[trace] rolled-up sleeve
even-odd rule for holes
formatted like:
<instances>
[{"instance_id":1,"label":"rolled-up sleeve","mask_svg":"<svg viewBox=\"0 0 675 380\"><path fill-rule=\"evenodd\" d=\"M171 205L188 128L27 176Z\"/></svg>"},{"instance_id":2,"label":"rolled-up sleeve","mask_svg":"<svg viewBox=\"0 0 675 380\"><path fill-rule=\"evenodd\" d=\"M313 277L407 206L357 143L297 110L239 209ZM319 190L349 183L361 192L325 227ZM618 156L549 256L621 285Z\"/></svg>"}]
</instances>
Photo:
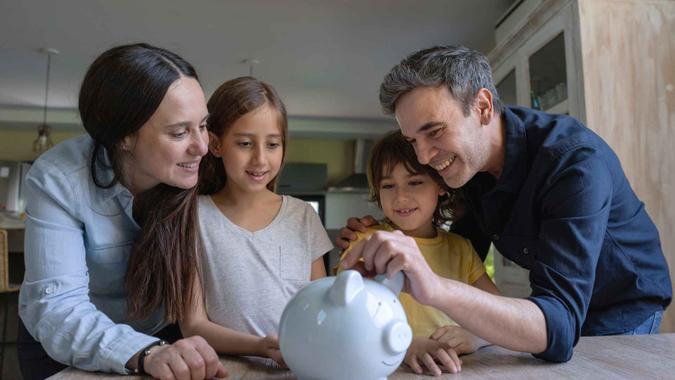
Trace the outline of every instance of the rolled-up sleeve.
<instances>
[{"instance_id":1,"label":"rolled-up sleeve","mask_svg":"<svg viewBox=\"0 0 675 380\"><path fill-rule=\"evenodd\" d=\"M77 217L83 194L78 194L78 187L71 185L68 175L46 160L38 160L30 171L25 181L27 212L25 239L25 258L26 270L23 284L21 288L19 314L28 331L43 347L50 357L62 363L86 370L125 373L124 365L134 354L157 339L135 331L128 325L114 323L110 318L96 308L89 298L89 281L84 238L87 228Z\"/></svg>"},{"instance_id":2,"label":"rolled-up sleeve","mask_svg":"<svg viewBox=\"0 0 675 380\"><path fill-rule=\"evenodd\" d=\"M595 281L596 268L607 228L612 192L612 177L607 165L594 148L577 148L572 151L550 159L555 167L546 184L547 189L541 199L541 220L537 251L530 272L532 295L528 298L541 309L545 317L547 330L547 349L535 356L549 361L562 362L569 360L581 333L581 329L587 314Z\"/></svg>"}]
</instances>

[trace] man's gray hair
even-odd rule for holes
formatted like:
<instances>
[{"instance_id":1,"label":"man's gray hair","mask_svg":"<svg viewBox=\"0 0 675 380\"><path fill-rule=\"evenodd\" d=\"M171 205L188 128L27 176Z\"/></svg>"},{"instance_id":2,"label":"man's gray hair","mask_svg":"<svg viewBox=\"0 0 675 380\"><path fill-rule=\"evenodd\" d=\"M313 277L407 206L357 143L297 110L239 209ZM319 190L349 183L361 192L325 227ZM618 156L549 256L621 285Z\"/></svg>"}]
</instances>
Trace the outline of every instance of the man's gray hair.
<instances>
[{"instance_id":1,"label":"man's gray hair","mask_svg":"<svg viewBox=\"0 0 675 380\"><path fill-rule=\"evenodd\" d=\"M413 53L404 59L386 75L380 87L380 102L385 112L389 114L394 114L397 101L401 96L418 87L437 87L443 85L447 86L451 95L462 104L464 116L468 116L477 94L481 88L485 88L491 92L494 111L502 114L503 106L493 82L490 64L485 56L474 50L460 46L437 46Z\"/></svg>"}]
</instances>

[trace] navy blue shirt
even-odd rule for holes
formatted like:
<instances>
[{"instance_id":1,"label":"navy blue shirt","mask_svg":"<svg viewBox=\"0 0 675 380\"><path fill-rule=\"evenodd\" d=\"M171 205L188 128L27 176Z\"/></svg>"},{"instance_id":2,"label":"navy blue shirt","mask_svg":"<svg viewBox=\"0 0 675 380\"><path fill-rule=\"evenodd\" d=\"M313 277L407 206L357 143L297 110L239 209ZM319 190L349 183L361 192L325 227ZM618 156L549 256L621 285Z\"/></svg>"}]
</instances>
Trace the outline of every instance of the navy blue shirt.
<instances>
[{"instance_id":1,"label":"navy blue shirt","mask_svg":"<svg viewBox=\"0 0 675 380\"><path fill-rule=\"evenodd\" d=\"M601 138L574 118L562 115L552 115L524 108L508 107L503 114L505 121L505 161L502 175L497 179L485 172L478 173L461 189L471 213L481 230L489 236L501 254L530 271L531 295L529 299L541 309L546 319L548 344L545 351L535 356L552 361L568 361L580 335L619 334L633 329L656 311L665 309L673 297L668 267L662 251L657 229L631 187L614 152Z\"/></svg>"}]
</instances>

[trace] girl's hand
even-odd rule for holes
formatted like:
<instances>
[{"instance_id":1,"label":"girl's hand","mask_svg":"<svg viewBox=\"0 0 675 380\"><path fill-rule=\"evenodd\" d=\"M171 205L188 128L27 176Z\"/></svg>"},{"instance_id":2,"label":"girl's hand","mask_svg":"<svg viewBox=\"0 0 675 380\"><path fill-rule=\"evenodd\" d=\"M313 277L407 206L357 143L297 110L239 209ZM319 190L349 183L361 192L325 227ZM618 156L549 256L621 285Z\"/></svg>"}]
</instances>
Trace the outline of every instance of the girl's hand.
<instances>
[{"instance_id":1,"label":"girl's hand","mask_svg":"<svg viewBox=\"0 0 675 380\"><path fill-rule=\"evenodd\" d=\"M158 346L152 347L149 354L144 359L144 369L146 373L154 378L163 379L189 380L200 379L222 378L227 376L227 372L222 364L213 348L200 336L193 336L188 338L182 339L170 345Z\"/></svg>"},{"instance_id":2,"label":"girl's hand","mask_svg":"<svg viewBox=\"0 0 675 380\"><path fill-rule=\"evenodd\" d=\"M414 337L411 345L406 353L404 361L416 374L423 374L425 369L434 376L440 376L442 372L440 365L448 372L453 373L457 373L461 371L461 361L455 351L443 343L427 338Z\"/></svg>"},{"instance_id":3,"label":"girl's hand","mask_svg":"<svg viewBox=\"0 0 675 380\"><path fill-rule=\"evenodd\" d=\"M259 340L259 348L260 356L268 357L275 361L279 366L283 368L287 368L280 351L278 337L271 335L267 335L269 336L264 337Z\"/></svg>"},{"instance_id":4,"label":"girl's hand","mask_svg":"<svg viewBox=\"0 0 675 380\"><path fill-rule=\"evenodd\" d=\"M471 333L460 326L443 326L439 328L431 335L431 339L435 340L448 346L455 350L459 355L472 353L484 346L489 344L489 343Z\"/></svg>"}]
</instances>

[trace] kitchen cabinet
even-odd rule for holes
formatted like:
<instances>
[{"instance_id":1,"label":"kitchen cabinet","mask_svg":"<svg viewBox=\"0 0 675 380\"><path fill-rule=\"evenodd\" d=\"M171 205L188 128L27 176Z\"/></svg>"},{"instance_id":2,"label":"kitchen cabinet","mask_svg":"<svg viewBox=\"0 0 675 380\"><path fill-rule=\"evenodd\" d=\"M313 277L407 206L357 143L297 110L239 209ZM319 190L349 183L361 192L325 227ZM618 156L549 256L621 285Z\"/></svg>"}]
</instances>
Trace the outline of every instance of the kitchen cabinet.
<instances>
[{"instance_id":1,"label":"kitchen cabinet","mask_svg":"<svg viewBox=\"0 0 675 380\"><path fill-rule=\"evenodd\" d=\"M635 192L642 201L659 230L664 253L669 263L672 278L675 266L675 151L672 147L675 139L675 2L667 0L524 0L497 24L496 46L488 55L498 91L505 102L541 109L551 113L568 114L580 120L602 137L619 156L624 170ZM528 272L495 253L495 280L505 294L517 296L528 295ZM664 316L662 331L675 331L675 309L670 308Z\"/></svg>"}]
</instances>

